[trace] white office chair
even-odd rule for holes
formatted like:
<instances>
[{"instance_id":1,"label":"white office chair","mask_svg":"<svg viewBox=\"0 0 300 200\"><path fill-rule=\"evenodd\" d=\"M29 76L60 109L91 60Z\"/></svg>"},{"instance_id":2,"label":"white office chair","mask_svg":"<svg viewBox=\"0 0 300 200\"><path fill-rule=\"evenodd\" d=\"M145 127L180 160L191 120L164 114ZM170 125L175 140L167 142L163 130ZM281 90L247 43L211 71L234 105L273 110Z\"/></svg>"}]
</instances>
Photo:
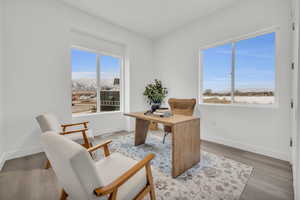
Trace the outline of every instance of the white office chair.
<instances>
[{"instance_id":1,"label":"white office chair","mask_svg":"<svg viewBox=\"0 0 300 200\"><path fill-rule=\"evenodd\" d=\"M42 142L45 152L51 163L58 180L58 182L63 188L62 194L60 199L62 200L66 199L79 200L87 199L92 200L108 199L113 200L124 200L141 199L150 192L151 200L155 200L155 196L150 163L154 156L153 154L149 154L144 160L138 162L122 155L118 153L114 153L110 155L108 145L111 141L106 142L88 149L83 148L82 146L52 131L49 131L41 135ZM100 148L104 148L104 152L106 157L98 161L94 161L89 154Z\"/></svg>"}]
</instances>

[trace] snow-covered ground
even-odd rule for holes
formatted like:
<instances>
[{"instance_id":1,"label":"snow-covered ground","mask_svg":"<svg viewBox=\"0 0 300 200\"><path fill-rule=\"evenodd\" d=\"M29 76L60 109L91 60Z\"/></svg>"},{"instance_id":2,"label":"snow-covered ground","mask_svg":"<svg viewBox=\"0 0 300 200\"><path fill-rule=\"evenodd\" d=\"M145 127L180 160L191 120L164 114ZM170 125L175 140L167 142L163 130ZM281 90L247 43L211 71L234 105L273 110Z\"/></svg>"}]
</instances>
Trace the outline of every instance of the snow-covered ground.
<instances>
[{"instance_id":1,"label":"snow-covered ground","mask_svg":"<svg viewBox=\"0 0 300 200\"><path fill-rule=\"evenodd\" d=\"M272 104L276 101L275 100L274 96L235 96L234 99L236 103L247 104ZM229 101L231 101L231 97L227 96L226 97L222 96L210 96L208 97L204 97L204 100L215 98L222 100Z\"/></svg>"}]
</instances>

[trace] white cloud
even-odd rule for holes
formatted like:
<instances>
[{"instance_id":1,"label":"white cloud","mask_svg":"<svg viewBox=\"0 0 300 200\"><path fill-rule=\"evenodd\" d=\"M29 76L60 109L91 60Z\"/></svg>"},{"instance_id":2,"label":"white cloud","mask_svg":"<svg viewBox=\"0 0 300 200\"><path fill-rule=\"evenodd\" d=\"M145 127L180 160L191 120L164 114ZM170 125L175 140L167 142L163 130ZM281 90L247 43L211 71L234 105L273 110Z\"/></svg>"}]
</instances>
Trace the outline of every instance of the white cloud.
<instances>
[{"instance_id":1,"label":"white cloud","mask_svg":"<svg viewBox=\"0 0 300 200\"><path fill-rule=\"evenodd\" d=\"M96 72L72 72L72 79L76 79L89 78L96 78Z\"/></svg>"}]
</instances>

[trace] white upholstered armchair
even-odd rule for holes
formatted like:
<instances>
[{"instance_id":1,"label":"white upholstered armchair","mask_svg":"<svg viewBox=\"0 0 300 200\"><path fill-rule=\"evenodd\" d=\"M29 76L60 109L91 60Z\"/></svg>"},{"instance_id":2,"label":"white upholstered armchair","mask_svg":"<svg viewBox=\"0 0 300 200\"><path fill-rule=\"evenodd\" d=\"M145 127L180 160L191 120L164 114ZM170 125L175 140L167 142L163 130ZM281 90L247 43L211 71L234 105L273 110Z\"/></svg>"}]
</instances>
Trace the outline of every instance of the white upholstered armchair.
<instances>
[{"instance_id":1,"label":"white upholstered armchair","mask_svg":"<svg viewBox=\"0 0 300 200\"><path fill-rule=\"evenodd\" d=\"M147 155L143 160L138 162L122 155L118 153L110 154L108 147L108 145L111 141L106 142L88 149L83 148L82 146L52 131L50 131L45 133L41 136L44 149L46 154L50 161L58 179L58 182L63 188L61 199L81 200L85 199L92 200L108 199L111 200L136 200L141 199L146 195L150 194L151 200L155 200L155 196L150 163L154 156L153 154ZM100 148L104 148L105 158L95 162L88 154Z\"/></svg>"},{"instance_id":2,"label":"white upholstered armchair","mask_svg":"<svg viewBox=\"0 0 300 200\"><path fill-rule=\"evenodd\" d=\"M88 129L88 123L90 122L85 122L70 124L60 124L57 118L54 114L49 113L45 113L36 117L36 119L40 127L42 132L51 131L53 131L59 134L63 135L69 139L77 142L81 144L86 148L91 148L94 137L92 130ZM77 127L77 130L73 129L67 132L67 128L71 128L72 127ZM46 168L50 168L50 164L47 160Z\"/></svg>"}]
</instances>

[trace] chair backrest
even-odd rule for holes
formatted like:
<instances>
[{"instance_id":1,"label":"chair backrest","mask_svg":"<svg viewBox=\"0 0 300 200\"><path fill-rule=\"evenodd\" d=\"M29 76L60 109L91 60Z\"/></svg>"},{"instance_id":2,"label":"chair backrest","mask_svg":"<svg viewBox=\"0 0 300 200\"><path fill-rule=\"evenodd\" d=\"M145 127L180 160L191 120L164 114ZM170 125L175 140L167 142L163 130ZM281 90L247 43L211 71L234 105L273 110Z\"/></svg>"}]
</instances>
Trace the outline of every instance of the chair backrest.
<instances>
[{"instance_id":1,"label":"chair backrest","mask_svg":"<svg viewBox=\"0 0 300 200\"><path fill-rule=\"evenodd\" d=\"M101 181L97 172L95 164L87 150L80 145L67 138L52 131L44 132L41 137L43 146L46 154L57 177L59 183L70 197L70 199L78 200L87 199L95 199L96 196L93 193L94 189L102 186Z\"/></svg>"},{"instance_id":2,"label":"chair backrest","mask_svg":"<svg viewBox=\"0 0 300 200\"><path fill-rule=\"evenodd\" d=\"M196 102L196 99L181 99L171 98L168 100L169 106L170 104L171 111L173 114L177 114L189 116L192 116L193 114Z\"/></svg>"},{"instance_id":3,"label":"chair backrest","mask_svg":"<svg viewBox=\"0 0 300 200\"><path fill-rule=\"evenodd\" d=\"M36 117L37 122L38 122L42 132L50 131L54 131L60 133L62 131L61 126L57 118L54 114L49 113L45 113Z\"/></svg>"}]
</instances>

